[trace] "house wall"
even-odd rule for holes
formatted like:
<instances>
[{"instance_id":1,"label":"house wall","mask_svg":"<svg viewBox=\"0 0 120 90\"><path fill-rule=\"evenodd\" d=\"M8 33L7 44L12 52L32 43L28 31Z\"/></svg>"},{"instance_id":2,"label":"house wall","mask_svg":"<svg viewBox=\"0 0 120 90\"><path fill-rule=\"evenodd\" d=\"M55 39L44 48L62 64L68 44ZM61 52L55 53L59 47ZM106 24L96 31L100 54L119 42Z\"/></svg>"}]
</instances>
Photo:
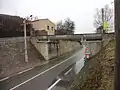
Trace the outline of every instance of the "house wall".
<instances>
[{"instance_id":1,"label":"house wall","mask_svg":"<svg viewBox=\"0 0 120 90\"><path fill-rule=\"evenodd\" d=\"M48 33L48 35L54 35L55 33L55 24L51 22L51 21L47 19L43 19L42 21L42 19L38 21L33 21L32 24L33 24L33 28L36 30L46 30ZM47 26L49 26L49 30L47 30ZM53 30L51 29L53 26Z\"/></svg>"}]
</instances>

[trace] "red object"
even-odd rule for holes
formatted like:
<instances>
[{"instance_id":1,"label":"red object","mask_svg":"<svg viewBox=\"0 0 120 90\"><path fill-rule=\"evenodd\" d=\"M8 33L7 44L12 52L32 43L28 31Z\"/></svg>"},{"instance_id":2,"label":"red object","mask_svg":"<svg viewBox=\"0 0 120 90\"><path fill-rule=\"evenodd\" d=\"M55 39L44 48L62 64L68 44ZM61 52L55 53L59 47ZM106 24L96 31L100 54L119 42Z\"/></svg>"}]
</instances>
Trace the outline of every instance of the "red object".
<instances>
[{"instance_id":1,"label":"red object","mask_svg":"<svg viewBox=\"0 0 120 90\"><path fill-rule=\"evenodd\" d=\"M85 49L85 54L90 54L90 50L87 46Z\"/></svg>"},{"instance_id":2,"label":"red object","mask_svg":"<svg viewBox=\"0 0 120 90\"><path fill-rule=\"evenodd\" d=\"M87 60L90 56L89 54L86 54L86 55Z\"/></svg>"}]
</instances>

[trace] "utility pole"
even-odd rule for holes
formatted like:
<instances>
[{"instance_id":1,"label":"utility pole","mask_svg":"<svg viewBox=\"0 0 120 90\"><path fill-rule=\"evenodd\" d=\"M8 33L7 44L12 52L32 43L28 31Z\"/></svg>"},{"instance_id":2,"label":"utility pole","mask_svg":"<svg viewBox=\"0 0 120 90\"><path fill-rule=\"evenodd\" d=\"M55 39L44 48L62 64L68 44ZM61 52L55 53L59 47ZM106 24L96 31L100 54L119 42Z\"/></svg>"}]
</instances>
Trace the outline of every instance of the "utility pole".
<instances>
[{"instance_id":1,"label":"utility pole","mask_svg":"<svg viewBox=\"0 0 120 90\"><path fill-rule=\"evenodd\" d=\"M104 8L101 9L102 15L102 24L103 28L102 31L102 35L104 32Z\"/></svg>"},{"instance_id":2,"label":"utility pole","mask_svg":"<svg viewBox=\"0 0 120 90\"><path fill-rule=\"evenodd\" d=\"M101 9L102 15L102 29L101 33L102 37L101 46L102 49L103 47L103 40L104 28L104 8Z\"/></svg>"},{"instance_id":3,"label":"utility pole","mask_svg":"<svg viewBox=\"0 0 120 90\"><path fill-rule=\"evenodd\" d=\"M115 27L116 41L116 56L115 69L115 90L120 90L120 0L115 0Z\"/></svg>"},{"instance_id":4,"label":"utility pole","mask_svg":"<svg viewBox=\"0 0 120 90\"><path fill-rule=\"evenodd\" d=\"M25 18L23 22L24 24L24 44L25 56L25 62L28 62L28 55L27 50L27 46L26 33L26 20Z\"/></svg>"}]
</instances>

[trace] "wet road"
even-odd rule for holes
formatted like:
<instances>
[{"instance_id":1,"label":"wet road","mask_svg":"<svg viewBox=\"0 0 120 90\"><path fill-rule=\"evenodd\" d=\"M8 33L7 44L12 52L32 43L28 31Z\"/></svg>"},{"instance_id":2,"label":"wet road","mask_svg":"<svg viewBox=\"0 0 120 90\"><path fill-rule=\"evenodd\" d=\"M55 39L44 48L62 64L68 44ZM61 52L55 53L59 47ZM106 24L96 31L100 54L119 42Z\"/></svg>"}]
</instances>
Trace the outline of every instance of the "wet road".
<instances>
[{"instance_id":1,"label":"wet road","mask_svg":"<svg viewBox=\"0 0 120 90\"><path fill-rule=\"evenodd\" d=\"M76 63L76 61L80 60L84 55L85 48L82 48L82 49L68 58L63 60L59 62L59 61L55 64L53 64L55 63L46 65L43 67L37 67L32 70L19 75L13 77L9 79L2 82L0 82L0 87L2 87L2 89L0 90L47 90L47 89L51 84L55 78L61 74L61 72L68 68L69 66L75 63Z\"/></svg>"},{"instance_id":2,"label":"wet road","mask_svg":"<svg viewBox=\"0 0 120 90\"><path fill-rule=\"evenodd\" d=\"M83 58L79 60L75 63L70 66L62 72L59 76L60 79L61 77L61 79L55 86L54 84L54 88L53 86L51 90L69 90L69 88L72 82L76 76L80 71L83 67L85 62L84 59L85 58ZM53 84L55 81L51 84L53 85ZM56 81L58 80L56 79L55 79Z\"/></svg>"}]
</instances>

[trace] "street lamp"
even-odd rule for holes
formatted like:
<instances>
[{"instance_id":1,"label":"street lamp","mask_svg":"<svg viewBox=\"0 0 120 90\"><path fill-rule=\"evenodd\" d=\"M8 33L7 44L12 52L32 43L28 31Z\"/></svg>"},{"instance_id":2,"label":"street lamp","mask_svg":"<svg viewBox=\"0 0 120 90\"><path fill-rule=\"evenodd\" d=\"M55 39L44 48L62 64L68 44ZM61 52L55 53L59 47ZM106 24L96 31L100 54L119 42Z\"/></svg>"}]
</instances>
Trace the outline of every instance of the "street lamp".
<instances>
[{"instance_id":1,"label":"street lamp","mask_svg":"<svg viewBox=\"0 0 120 90\"><path fill-rule=\"evenodd\" d=\"M33 33L32 32L32 28L30 26L30 38L31 38ZM33 15L30 15L30 25L32 25L32 19Z\"/></svg>"},{"instance_id":2,"label":"street lamp","mask_svg":"<svg viewBox=\"0 0 120 90\"><path fill-rule=\"evenodd\" d=\"M28 62L28 54L27 47L27 43L26 30L26 20L25 17L23 22L24 24L24 44L25 56L25 62ZM30 24L32 24L32 20L31 22L32 18L32 15L30 15ZM30 29L30 36L31 38L32 32L31 27Z\"/></svg>"},{"instance_id":3,"label":"street lamp","mask_svg":"<svg viewBox=\"0 0 120 90\"><path fill-rule=\"evenodd\" d=\"M28 62L28 55L27 50L27 46L26 33L26 20L25 18L23 22L24 24L24 44L25 56L25 62Z\"/></svg>"}]
</instances>

